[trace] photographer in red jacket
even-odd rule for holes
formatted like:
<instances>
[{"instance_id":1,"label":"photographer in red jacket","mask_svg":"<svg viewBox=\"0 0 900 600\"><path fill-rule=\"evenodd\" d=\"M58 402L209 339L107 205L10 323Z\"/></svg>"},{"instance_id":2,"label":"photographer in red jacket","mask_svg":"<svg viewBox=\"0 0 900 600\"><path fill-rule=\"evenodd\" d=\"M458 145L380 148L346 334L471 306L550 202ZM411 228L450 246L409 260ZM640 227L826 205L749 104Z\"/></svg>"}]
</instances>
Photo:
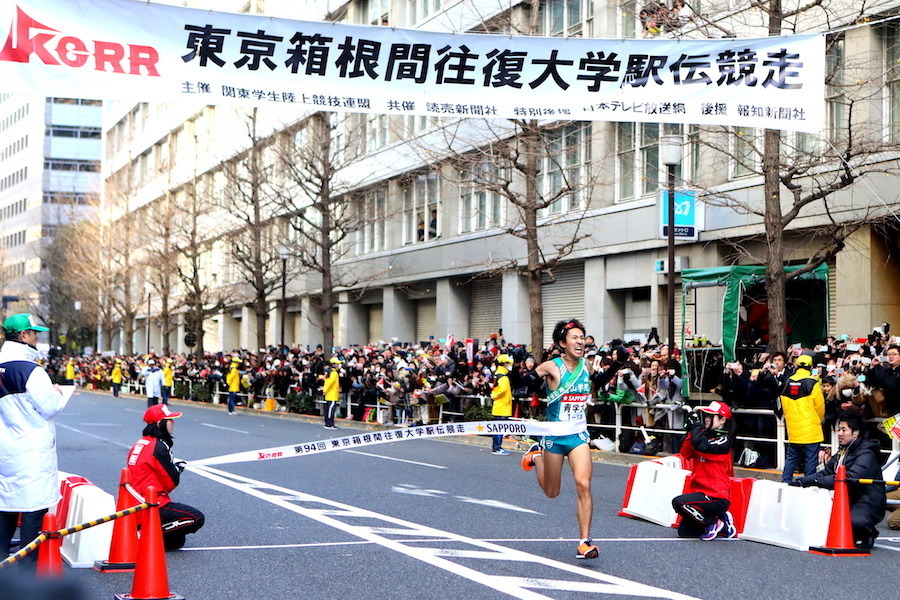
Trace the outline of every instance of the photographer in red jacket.
<instances>
[{"instance_id":1,"label":"photographer in red jacket","mask_svg":"<svg viewBox=\"0 0 900 600\"><path fill-rule=\"evenodd\" d=\"M143 437L132 447L127 460L132 485L141 496L145 498L147 488L152 485L157 491L164 543L166 550L177 550L183 547L186 535L198 531L204 524L204 514L195 508L184 504L172 502L169 495L179 484L180 476L185 467L184 461L174 461L172 453L174 423L173 419L180 417L183 413L170 411L168 405L160 404L149 407L142 418L147 424L143 431Z\"/></svg>"},{"instance_id":2,"label":"photographer in red jacket","mask_svg":"<svg viewBox=\"0 0 900 600\"><path fill-rule=\"evenodd\" d=\"M678 530L679 537L698 537L707 542L719 537L734 538L737 533L732 516L728 509L730 505L730 478L733 473L731 449L736 438L730 406L714 400L708 407L699 407L695 410L703 413L702 418L695 412L689 413L688 432L679 453L687 459L693 459L693 476L689 493L678 496L672 500L673 507L682 517Z\"/></svg>"}]
</instances>

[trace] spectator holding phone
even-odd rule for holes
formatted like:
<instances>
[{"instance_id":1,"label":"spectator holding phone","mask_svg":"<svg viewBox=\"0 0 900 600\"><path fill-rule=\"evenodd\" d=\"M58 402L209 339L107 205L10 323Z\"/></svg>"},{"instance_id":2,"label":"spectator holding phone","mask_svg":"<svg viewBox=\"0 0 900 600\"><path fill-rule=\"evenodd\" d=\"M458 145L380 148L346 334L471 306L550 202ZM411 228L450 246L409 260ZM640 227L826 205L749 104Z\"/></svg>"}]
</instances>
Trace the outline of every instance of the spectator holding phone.
<instances>
[{"instance_id":1,"label":"spectator holding phone","mask_svg":"<svg viewBox=\"0 0 900 600\"><path fill-rule=\"evenodd\" d=\"M887 364L880 364L870 368L867 377L867 384L883 396L884 410L888 416L900 413L900 345L889 345L886 351Z\"/></svg>"}]
</instances>

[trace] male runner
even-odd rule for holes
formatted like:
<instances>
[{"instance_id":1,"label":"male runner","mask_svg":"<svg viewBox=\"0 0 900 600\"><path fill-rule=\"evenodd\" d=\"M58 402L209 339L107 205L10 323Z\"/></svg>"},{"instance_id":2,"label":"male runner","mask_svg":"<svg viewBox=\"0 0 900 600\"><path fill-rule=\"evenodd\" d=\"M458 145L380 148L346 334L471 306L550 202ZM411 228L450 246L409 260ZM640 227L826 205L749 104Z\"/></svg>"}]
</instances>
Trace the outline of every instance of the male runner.
<instances>
[{"instance_id":1,"label":"male runner","mask_svg":"<svg viewBox=\"0 0 900 600\"><path fill-rule=\"evenodd\" d=\"M581 422L583 429L578 433L562 436L545 436L540 444L533 445L523 458L522 465L526 471L535 468L538 482L547 497L554 498L560 493L562 460L567 456L573 473L578 496L576 513L581 537L576 556L579 560L599 557L599 549L591 542L590 531L593 507L591 489L592 464L584 405L591 399L591 382L599 388L609 382L628 354L624 349L617 350L616 361L606 372L592 374L592 367L584 360L585 328L579 321L573 319L556 323L553 333L553 342L562 350L562 356L543 363L525 377L530 389L540 388L541 382L546 382L548 392L546 413L548 421Z\"/></svg>"}]
</instances>

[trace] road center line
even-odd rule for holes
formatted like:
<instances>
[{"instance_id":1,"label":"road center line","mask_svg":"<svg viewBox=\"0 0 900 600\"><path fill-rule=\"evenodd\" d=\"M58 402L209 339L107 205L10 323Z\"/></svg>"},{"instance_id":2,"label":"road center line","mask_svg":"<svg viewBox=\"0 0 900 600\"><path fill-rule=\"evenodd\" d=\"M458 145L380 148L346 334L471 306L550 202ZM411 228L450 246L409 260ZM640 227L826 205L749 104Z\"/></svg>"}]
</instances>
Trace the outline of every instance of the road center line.
<instances>
[{"instance_id":1,"label":"road center line","mask_svg":"<svg viewBox=\"0 0 900 600\"><path fill-rule=\"evenodd\" d=\"M247 431L232 428L205 423L200 423L201 425L213 428L230 431L245 434L249 434L249 432Z\"/></svg>"},{"instance_id":2,"label":"road center line","mask_svg":"<svg viewBox=\"0 0 900 600\"><path fill-rule=\"evenodd\" d=\"M410 460L386 456L354 450L344 450L345 453L355 454L399 462L439 469L447 469L448 467L444 466Z\"/></svg>"}]
</instances>

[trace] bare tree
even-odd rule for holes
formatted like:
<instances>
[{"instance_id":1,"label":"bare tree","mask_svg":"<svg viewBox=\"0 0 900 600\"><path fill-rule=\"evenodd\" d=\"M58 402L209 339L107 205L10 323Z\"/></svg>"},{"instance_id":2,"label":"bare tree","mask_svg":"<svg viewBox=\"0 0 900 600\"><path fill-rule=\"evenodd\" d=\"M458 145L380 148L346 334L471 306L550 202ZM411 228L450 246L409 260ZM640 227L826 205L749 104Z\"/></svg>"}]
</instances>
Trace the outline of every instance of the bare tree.
<instances>
[{"instance_id":1,"label":"bare tree","mask_svg":"<svg viewBox=\"0 0 900 600\"><path fill-rule=\"evenodd\" d=\"M345 118L334 113L319 112L313 114L283 136L277 146L279 177L274 180L272 191L288 224L287 244L293 253L296 270L319 275L321 285L317 305L326 355L330 355L334 343L333 312L338 303L336 289L359 286L362 280L356 275L336 266L350 250L349 235L359 229L364 220L364 204L367 200L366 194L358 190L363 182L340 174L358 157L352 150L355 144L364 142L364 127L347 126L351 123L359 123L360 116L350 115ZM352 140L348 146L336 142L337 137ZM388 219L386 212L381 212L378 218ZM374 277L370 274L366 279L371 281Z\"/></svg>"},{"instance_id":2,"label":"bare tree","mask_svg":"<svg viewBox=\"0 0 900 600\"><path fill-rule=\"evenodd\" d=\"M499 122L489 121L479 124L478 135L483 145L465 152L459 152L459 123L442 128L445 145L441 151L454 156L446 161L452 168L438 167L445 178L472 192L481 191L500 196L509 208L505 222L492 222L508 234L523 241L525 246L525 261L515 257L506 262L487 264L482 274L498 273L513 268L526 278L529 298L531 344L536 350L544 346L543 286L556 282L554 271L590 234L582 230L582 217L588 206L595 183L581 154L590 140L589 125L562 121L547 124L532 120L509 120ZM478 207L463 208L463 213L478 212ZM494 221L500 215L485 215L487 221Z\"/></svg>"},{"instance_id":3,"label":"bare tree","mask_svg":"<svg viewBox=\"0 0 900 600\"><path fill-rule=\"evenodd\" d=\"M884 161L885 152L900 150L900 145L885 137L881 127L865 122L864 108L880 98L882 86L869 75L871 60L869 53L855 61L843 55L842 35L829 36L828 45L829 68L826 78L832 118L826 136L786 134L778 130L765 129L760 140L747 135L747 131L724 128L704 128L700 140L720 159L737 165L746 173L761 176L763 180L763 198L761 202L739 199L732 195L709 190L704 192L704 202L759 216L764 228L759 237L764 243L764 256L756 257L746 251L750 239L736 240L735 246L738 251L766 265L765 284L769 317L770 347L785 349L787 318L785 288L787 281L801 276L828 261L844 248L848 237L865 225L883 221L886 213L877 206L859 206L842 193L874 173L898 173L895 161ZM770 35L775 36L797 29L805 14L815 10L834 18L818 0L786 11L781 0L754 3L762 12ZM809 256L800 267L785 273L785 240L790 236L802 238L809 249ZM819 221L815 227L803 229L798 224L799 218L819 215ZM846 21L853 22L852 16L844 15ZM861 16L866 7L859 6Z\"/></svg>"},{"instance_id":4,"label":"bare tree","mask_svg":"<svg viewBox=\"0 0 900 600\"><path fill-rule=\"evenodd\" d=\"M266 344L266 321L268 314L268 296L279 287L281 279L280 268L281 263L278 251L279 224L277 201L267 192L273 166L272 161L263 159L263 150L273 142L271 136L261 136L258 109L254 108L247 116L245 123L249 148L235 158L224 163L223 168L225 174L226 188L221 198L221 206L238 225L228 237L232 249L231 257L241 280L249 286L252 296L247 305L254 307L257 323L257 348L263 348Z\"/></svg>"}]
</instances>

